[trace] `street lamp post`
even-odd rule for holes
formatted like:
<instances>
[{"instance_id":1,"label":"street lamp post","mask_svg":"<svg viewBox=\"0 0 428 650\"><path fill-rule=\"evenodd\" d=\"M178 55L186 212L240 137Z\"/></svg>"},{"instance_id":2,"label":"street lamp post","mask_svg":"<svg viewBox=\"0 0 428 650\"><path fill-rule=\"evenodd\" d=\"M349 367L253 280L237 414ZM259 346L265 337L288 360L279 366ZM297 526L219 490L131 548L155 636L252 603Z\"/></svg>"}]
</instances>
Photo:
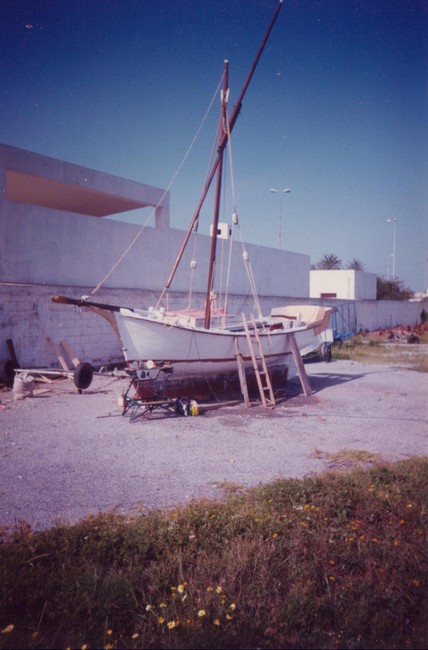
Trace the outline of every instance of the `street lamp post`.
<instances>
[{"instance_id":1,"label":"street lamp post","mask_svg":"<svg viewBox=\"0 0 428 650\"><path fill-rule=\"evenodd\" d=\"M395 219L387 219L387 223L393 223L393 243L392 262L392 280L395 280L395 275L396 253L396 228L397 218L393 218Z\"/></svg>"},{"instance_id":2,"label":"street lamp post","mask_svg":"<svg viewBox=\"0 0 428 650\"><path fill-rule=\"evenodd\" d=\"M282 195L285 193L290 193L291 189L288 188L280 190L272 188L270 190L271 193L277 193L279 196L279 217L278 240L278 248L281 249L282 247Z\"/></svg>"}]
</instances>

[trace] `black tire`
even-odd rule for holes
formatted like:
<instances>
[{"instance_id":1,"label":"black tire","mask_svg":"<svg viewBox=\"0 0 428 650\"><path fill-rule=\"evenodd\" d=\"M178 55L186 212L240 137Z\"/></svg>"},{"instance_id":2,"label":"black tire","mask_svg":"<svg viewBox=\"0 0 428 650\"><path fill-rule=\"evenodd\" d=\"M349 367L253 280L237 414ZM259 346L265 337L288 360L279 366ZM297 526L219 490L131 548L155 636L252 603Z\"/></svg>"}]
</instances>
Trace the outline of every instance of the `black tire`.
<instances>
[{"instance_id":1,"label":"black tire","mask_svg":"<svg viewBox=\"0 0 428 650\"><path fill-rule=\"evenodd\" d=\"M11 389L13 386L15 374L15 370L19 367L17 363L11 359L7 359L0 362L0 383L2 383Z\"/></svg>"},{"instance_id":2,"label":"black tire","mask_svg":"<svg viewBox=\"0 0 428 650\"><path fill-rule=\"evenodd\" d=\"M420 340L418 336L414 334L410 334L407 340L408 343L411 344L419 344L420 342Z\"/></svg>"},{"instance_id":3,"label":"black tire","mask_svg":"<svg viewBox=\"0 0 428 650\"><path fill-rule=\"evenodd\" d=\"M74 383L77 388L81 390L88 388L92 382L93 376L93 369L90 363L86 362L82 362L74 369Z\"/></svg>"},{"instance_id":4,"label":"black tire","mask_svg":"<svg viewBox=\"0 0 428 650\"><path fill-rule=\"evenodd\" d=\"M322 349L322 354L324 361L329 362L330 362L332 358L332 354L331 347L329 344L323 344Z\"/></svg>"}]
</instances>

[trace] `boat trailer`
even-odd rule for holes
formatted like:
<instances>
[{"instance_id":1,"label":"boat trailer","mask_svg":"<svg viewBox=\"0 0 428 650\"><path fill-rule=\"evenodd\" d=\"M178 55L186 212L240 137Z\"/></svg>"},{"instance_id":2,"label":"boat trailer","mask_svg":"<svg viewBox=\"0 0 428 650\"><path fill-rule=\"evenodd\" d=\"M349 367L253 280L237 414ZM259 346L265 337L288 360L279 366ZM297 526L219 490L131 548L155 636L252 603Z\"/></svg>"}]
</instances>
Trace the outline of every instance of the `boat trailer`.
<instances>
[{"instance_id":1,"label":"boat trailer","mask_svg":"<svg viewBox=\"0 0 428 650\"><path fill-rule=\"evenodd\" d=\"M189 416L195 416L199 414L198 403L190 397L178 397L172 398L167 395L167 383L173 372L173 367L167 363L162 363L156 367L156 371L154 376L147 371L139 369L135 370L126 369L126 373L130 376L129 385L122 398L123 415L129 414L130 423L143 415L157 411L162 411L168 415Z\"/></svg>"}]
</instances>

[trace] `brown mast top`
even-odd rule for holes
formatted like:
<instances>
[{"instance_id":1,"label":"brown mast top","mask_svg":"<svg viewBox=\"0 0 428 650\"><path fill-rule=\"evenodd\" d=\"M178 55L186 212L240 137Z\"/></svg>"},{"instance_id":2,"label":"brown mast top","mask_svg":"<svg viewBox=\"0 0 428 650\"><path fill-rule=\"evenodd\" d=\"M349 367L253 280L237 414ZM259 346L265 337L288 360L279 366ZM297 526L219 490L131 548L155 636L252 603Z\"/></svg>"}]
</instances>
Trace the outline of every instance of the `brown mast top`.
<instances>
[{"instance_id":1,"label":"brown mast top","mask_svg":"<svg viewBox=\"0 0 428 650\"><path fill-rule=\"evenodd\" d=\"M213 164L191 222L179 251L171 272L165 286L166 290L170 286L182 257L195 224L199 217L200 211L204 202L214 177L218 169L222 164L224 150L228 141L229 133L231 133L241 109L244 96L274 25L280 10L282 6L283 0L280 0L268 27L262 42L259 48L241 91L229 121L229 127L223 131L218 149L217 158ZM207 304L209 301L209 296L212 286L212 276L211 279L211 284L208 285L207 296ZM206 313L205 323L205 327L209 327L210 315ZM217 229L213 227L212 237L216 240L217 234ZM215 260L215 247L212 246L212 251Z\"/></svg>"}]
</instances>

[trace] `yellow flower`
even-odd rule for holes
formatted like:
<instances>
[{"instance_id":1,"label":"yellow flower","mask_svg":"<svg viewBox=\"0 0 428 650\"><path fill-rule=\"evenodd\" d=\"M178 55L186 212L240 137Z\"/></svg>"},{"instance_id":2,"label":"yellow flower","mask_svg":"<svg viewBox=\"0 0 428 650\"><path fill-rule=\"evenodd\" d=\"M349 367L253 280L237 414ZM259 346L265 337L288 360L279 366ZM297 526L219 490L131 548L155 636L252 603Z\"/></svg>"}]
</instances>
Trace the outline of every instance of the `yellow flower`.
<instances>
[{"instance_id":1,"label":"yellow flower","mask_svg":"<svg viewBox=\"0 0 428 650\"><path fill-rule=\"evenodd\" d=\"M333 576L329 576L329 580L333 582L334 580L335 582L335 577Z\"/></svg>"},{"instance_id":2,"label":"yellow flower","mask_svg":"<svg viewBox=\"0 0 428 650\"><path fill-rule=\"evenodd\" d=\"M220 592L221 594L223 590L221 586L217 586L216 591L216 593L220 594Z\"/></svg>"},{"instance_id":3,"label":"yellow flower","mask_svg":"<svg viewBox=\"0 0 428 650\"><path fill-rule=\"evenodd\" d=\"M365 539L365 535L360 535L359 539L362 541L366 540Z\"/></svg>"},{"instance_id":4,"label":"yellow flower","mask_svg":"<svg viewBox=\"0 0 428 650\"><path fill-rule=\"evenodd\" d=\"M106 635L111 636L113 634L113 630L112 629L108 629L107 631L106 629Z\"/></svg>"},{"instance_id":5,"label":"yellow flower","mask_svg":"<svg viewBox=\"0 0 428 650\"><path fill-rule=\"evenodd\" d=\"M179 593L183 593L184 591L184 586L183 584L179 584L177 589Z\"/></svg>"},{"instance_id":6,"label":"yellow flower","mask_svg":"<svg viewBox=\"0 0 428 650\"><path fill-rule=\"evenodd\" d=\"M137 639L139 636L139 634L138 633L134 633L131 638L133 639Z\"/></svg>"},{"instance_id":7,"label":"yellow flower","mask_svg":"<svg viewBox=\"0 0 428 650\"><path fill-rule=\"evenodd\" d=\"M335 561L332 559L330 559L329 562L329 564L333 566L334 564L335 566Z\"/></svg>"},{"instance_id":8,"label":"yellow flower","mask_svg":"<svg viewBox=\"0 0 428 650\"><path fill-rule=\"evenodd\" d=\"M168 629L174 629L176 626L176 622L174 621L169 621L167 624Z\"/></svg>"},{"instance_id":9,"label":"yellow flower","mask_svg":"<svg viewBox=\"0 0 428 650\"><path fill-rule=\"evenodd\" d=\"M212 586L208 586L207 588L207 592L213 592L214 588Z\"/></svg>"},{"instance_id":10,"label":"yellow flower","mask_svg":"<svg viewBox=\"0 0 428 650\"><path fill-rule=\"evenodd\" d=\"M235 603L231 603L230 608L231 610L235 610L236 609L236 605Z\"/></svg>"},{"instance_id":11,"label":"yellow flower","mask_svg":"<svg viewBox=\"0 0 428 650\"><path fill-rule=\"evenodd\" d=\"M399 522L400 525L404 525L405 524L405 520L403 519L402 518Z\"/></svg>"},{"instance_id":12,"label":"yellow flower","mask_svg":"<svg viewBox=\"0 0 428 650\"><path fill-rule=\"evenodd\" d=\"M310 504L305 504L304 507L305 510L310 510L311 508Z\"/></svg>"},{"instance_id":13,"label":"yellow flower","mask_svg":"<svg viewBox=\"0 0 428 650\"><path fill-rule=\"evenodd\" d=\"M229 614L227 614L226 617L226 619L230 621L233 620L233 616Z\"/></svg>"},{"instance_id":14,"label":"yellow flower","mask_svg":"<svg viewBox=\"0 0 428 650\"><path fill-rule=\"evenodd\" d=\"M88 650L88 646L89 645L86 644L82 645L81 650Z\"/></svg>"},{"instance_id":15,"label":"yellow flower","mask_svg":"<svg viewBox=\"0 0 428 650\"><path fill-rule=\"evenodd\" d=\"M150 604L148 604L145 609L147 610L145 611L151 611L152 607Z\"/></svg>"},{"instance_id":16,"label":"yellow flower","mask_svg":"<svg viewBox=\"0 0 428 650\"><path fill-rule=\"evenodd\" d=\"M416 587L420 587L418 586L420 585L419 580L415 579L414 578L411 582L412 585Z\"/></svg>"},{"instance_id":17,"label":"yellow flower","mask_svg":"<svg viewBox=\"0 0 428 650\"><path fill-rule=\"evenodd\" d=\"M7 634L13 631L15 625L11 624L2 629L1 633L3 634Z\"/></svg>"},{"instance_id":18,"label":"yellow flower","mask_svg":"<svg viewBox=\"0 0 428 650\"><path fill-rule=\"evenodd\" d=\"M202 618L202 617L206 616L206 611L203 609L202 609L198 611L198 617Z\"/></svg>"},{"instance_id":19,"label":"yellow flower","mask_svg":"<svg viewBox=\"0 0 428 650\"><path fill-rule=\"evenodd\" d=\"M399 546L400 544L400 542L399 541L395 539L393 543L395 547L396 546Z\"/></svg>"},{"instance_id":20,"label":"yellow flower","mask_svg":"<svg viewBox=\"0 0 428 650\"><path fill-rule=\"evenodd\" d=\"M159 615L158 619L157 619L159 624L163 624L165 620L164 617L160 616Z\"/></svg>"},{"instance_id":21,"label":"yellow flower","mask_svg":"<svg viewBox=\"0 0 428 650\"><path fill-rule=\"evenodd\" d=\"M375 537L373 537L371 541L373 542L371 543L377 543L378 541L379 540Z\"/></svg>"},{"instance_id":22,"label":"yellow flower","mask_svg":"<svg viewBox=\"0 0 428 650\"><path fill-rule=\"evenodd\" d=\"M159 605L160 608L166 608L167 606L168 605L164 602L161 602Z\"/></svg>"},{"instance_id":23,"label":"yellow flower","mask_svg":"<svg viewBox=\"0 0 428 650\"><path fill-rule=\"evenodd\" d=\"M272 538L275 539L279 538L278 537L278 532L277 534L276 532L272 534Z\"/></svg>"},{"instance_id":24,"label":"yellow flower","mask_svg":"<svg viewBox=\"0 0 428 650\"><path fill-rule=\"evenodd\" d=\"M220 626L220 621L217 617L215 620L214 618L213 624L217 626Z\"/></svg>"},{"instance_id":25,"label":"yellow flower","mask_svg":"<svg viewBox=\"0 0 428 650\"><path fill-rule=\"evenodd\" d=\"M110 643L104 646L104 650L113 650L114 647L113 644Z\"/></svg>"}]
</instances>

